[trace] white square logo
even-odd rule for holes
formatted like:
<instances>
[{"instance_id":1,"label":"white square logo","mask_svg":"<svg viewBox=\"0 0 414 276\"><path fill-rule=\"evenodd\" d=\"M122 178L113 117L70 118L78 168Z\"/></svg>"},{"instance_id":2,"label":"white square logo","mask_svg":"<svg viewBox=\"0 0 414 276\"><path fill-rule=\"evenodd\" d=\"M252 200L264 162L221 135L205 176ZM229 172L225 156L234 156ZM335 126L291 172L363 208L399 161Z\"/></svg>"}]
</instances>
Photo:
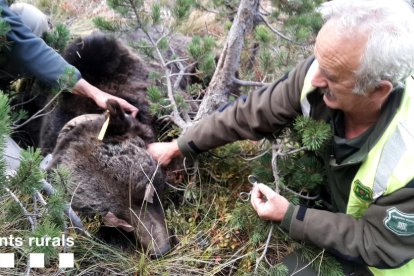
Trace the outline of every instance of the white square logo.
<instances>
[{"instance_id":1,"label":"white square logo","mask_svg":"<svg viewBox=\"0 0 414 276\"><path fill-rule=\"evenodd\" d=\"M14 265L15 260L14 259L14 253L0 253L0 268L14 268L15 263Z\"/></svg>"},{"instance_id":2,"label":"white square logo","mask_svg":"<svg viewBox=\"0 0 414 276\"><path fill-rule=\"evenodd\" d=\"M74 266L74 254L72 253L59 253L59 268L73 268Z\"/></svg>"},{"instance_id":3,"label":"white square logo","mask_svg":"<svg viewBox=\"0 0 414 276\"><path fill-rule=\"evenodd\" d=\"M30 268L44 268L44 253L30 253L29 256L29 264Z\"/></svg>"}]
</instances>

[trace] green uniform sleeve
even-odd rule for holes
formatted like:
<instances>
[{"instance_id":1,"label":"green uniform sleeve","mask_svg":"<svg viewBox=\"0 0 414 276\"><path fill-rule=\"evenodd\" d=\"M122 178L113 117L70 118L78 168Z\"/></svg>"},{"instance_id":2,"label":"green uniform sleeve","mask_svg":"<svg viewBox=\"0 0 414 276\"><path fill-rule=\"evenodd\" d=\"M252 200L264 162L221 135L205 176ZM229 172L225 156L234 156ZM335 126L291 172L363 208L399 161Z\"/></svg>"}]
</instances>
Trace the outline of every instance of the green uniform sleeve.
<instances>
[{"instance_id":1,"label":"green uniform sleeve","mask_svg":"<svg viewBox=\"0 0 414 276\"><path fill-rule=\"evenodd\" d=\"M236 101L216 111L196 124L185 132L185 134L178 138L178 144L182 153L186 156L194 156L199 153L223 145L227 143L245 139L257 140L266 137L271 137L272 133L278 132L285 126L294 120L297 115L301 114L300 101L300 95L306 73L310 63L309 59L301 63L292 71L289 74L268 86L261 88L251 93L245 98L241 97Z\"/></svg>"},{"instance_id":2,"label":"green uniform sleeve","mask_svg":"<svg viewBox=\"0 0 414 276\"><path fill-rule=\"evenodd\" d=\"M315 244L317 246L324 248L341 257L347 260L356 262L379 268L395 268L414 258L414 206L413 201L414 195L414 185L410 185L406 187L413 186L412 188L403 188L387 196L380 198L368 208L364 216L360 219L356 219L349 215L313 209L308 209L302 206L295 206L291 205L287 214L281 224L281 227L288 231L290 236L295 239ZM395 207L401 215L412 223L406 226L412 232L401 234L392 227L388 227L386 221L394 218L396 221L395 225L398 225L398 219L395 215L390 217L390 211Z\"/></svg>"},{"instance_id":3,"label":"green uniform sleeve","mask_svg":"<svg viewBox=\"0 0 414 276\"><path fill-rule=\"evenodd\" d=\"M4 52L7 56L8 60L12 63L14 67L18 69L19 73L35 77L40 81L47 85L56 87L61 76L67 71L74 71L74 83L81 78L79 71L74 67L66 62L55 50L51 48L40 38L33 34L29 28L24 25L19 16L9 9L8 5L4 0L0 0L1 14L2 18L9 24L10 30L6 35L9 44Z\"/></svg>"}]
</instances>

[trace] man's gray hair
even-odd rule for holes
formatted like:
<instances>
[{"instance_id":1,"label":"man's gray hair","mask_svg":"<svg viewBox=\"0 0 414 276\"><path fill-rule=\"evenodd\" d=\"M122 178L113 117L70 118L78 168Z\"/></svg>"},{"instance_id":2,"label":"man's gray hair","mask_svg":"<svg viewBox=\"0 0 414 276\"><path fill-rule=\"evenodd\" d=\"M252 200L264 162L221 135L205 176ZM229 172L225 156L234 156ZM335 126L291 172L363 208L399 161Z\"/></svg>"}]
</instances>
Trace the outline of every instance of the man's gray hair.
<instances>
[{"instance_id":1,"label":"man's gray hair","mask_svg":"<svg viewBox=\"0 0 414 276\"><path fill-rule=\"evenodd\" d=\"M354 73L357 82L353 93L362 94L378 86L381 80L388 80L395 86L402 85L405 79L411 75L414 71L414 14L413 3L408 0L335 0L322 4L319 10L325 22L328 21L334 22L338 28L338 32L341 32L351 40L354 35L369 34L367 43L360 62L360 66Z\"/></svg>"}]
</instances>

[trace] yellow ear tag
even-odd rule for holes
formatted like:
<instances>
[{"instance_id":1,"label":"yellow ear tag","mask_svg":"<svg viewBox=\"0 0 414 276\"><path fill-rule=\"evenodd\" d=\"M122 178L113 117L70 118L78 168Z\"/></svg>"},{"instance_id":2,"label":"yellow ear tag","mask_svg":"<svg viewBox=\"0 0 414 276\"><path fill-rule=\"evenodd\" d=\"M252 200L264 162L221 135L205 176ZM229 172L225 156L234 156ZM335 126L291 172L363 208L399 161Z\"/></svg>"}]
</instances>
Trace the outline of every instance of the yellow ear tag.
<instances>
[{"instance_id":1,"label":"yellow ear tag","mask_svg":"<svg viewBox=\"0 0 414 276\"><path fill-rule=\"evenodd\" d=\"M101 140L102 141L104 137L107 130L109 124L110 114L108 110L107 110L105 115L106 117L106 119L102 127L98 136L98 140Z\"/></svg>"}]
</instances>

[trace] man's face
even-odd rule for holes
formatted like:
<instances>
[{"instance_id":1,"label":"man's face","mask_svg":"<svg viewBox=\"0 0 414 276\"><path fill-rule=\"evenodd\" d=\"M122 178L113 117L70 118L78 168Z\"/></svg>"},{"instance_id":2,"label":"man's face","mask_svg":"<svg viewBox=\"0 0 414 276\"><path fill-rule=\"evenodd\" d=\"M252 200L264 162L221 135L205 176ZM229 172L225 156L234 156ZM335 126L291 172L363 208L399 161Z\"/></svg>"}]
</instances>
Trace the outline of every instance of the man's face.
<instances>
[{"instance_id":1,"label":"man's face","mask_svg":"<svg viewBox=\"0 0 414 276\"><path fill-rule=\"evenodd\" d=\"M367 96L356 95L352 91L355 85L355 79L353 73L358 67L359 63L366 40L363 36L356 36L350 39L343 38L332 22L329 22L322 27L317 37L314 52L319 65L317 72L312 81L312 85L321 89L324 93L323 99L327 106L333 109L339 109L345 112L351 112L357 108L366 108L369 100Z\"/></svg>"}]
</instances>

